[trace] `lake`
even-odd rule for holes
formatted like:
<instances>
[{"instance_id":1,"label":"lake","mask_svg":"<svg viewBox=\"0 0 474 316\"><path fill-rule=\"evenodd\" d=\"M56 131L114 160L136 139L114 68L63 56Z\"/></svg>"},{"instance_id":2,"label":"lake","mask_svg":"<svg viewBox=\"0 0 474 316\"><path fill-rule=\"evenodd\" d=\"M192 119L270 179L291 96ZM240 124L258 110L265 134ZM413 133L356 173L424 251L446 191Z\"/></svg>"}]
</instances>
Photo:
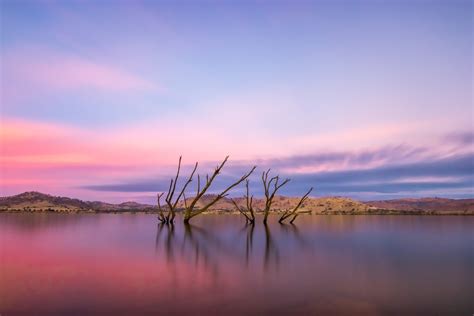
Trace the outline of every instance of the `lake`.
<instances>
[{"instance_id":1,"label":"lake","mask_svg":"<svg viewBox=\"0 0 474 316\"><path fill-rule=\"evenodd\" d=\"M178 221L173 228L159 225L154 214L0 214L0 315L5 316L19 314L56 314L79 315L91 314L142 315L418 315L472 315L474 311L474 217L442 216L300 216L294 225L279 225L272 215L267 228L259 221L254 227L245 225L243 218L237 215L204 215L196 217L189 227Z\"/></svg>"}]
</instances>

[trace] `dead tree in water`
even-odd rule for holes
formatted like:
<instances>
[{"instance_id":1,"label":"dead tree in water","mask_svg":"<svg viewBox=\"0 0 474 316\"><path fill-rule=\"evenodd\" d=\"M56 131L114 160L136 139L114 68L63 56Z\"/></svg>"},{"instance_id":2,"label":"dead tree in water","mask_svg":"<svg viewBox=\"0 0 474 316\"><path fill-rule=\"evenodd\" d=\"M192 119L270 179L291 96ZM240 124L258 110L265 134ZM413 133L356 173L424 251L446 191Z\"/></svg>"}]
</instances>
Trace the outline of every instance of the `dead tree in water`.
<instances>
[{"instance_id":1,"label":"dead tree in water","mask_svg":"<svg viewBox=\"0 0 474 316\"><path fill-rule=\"evenodd\" d=\"M230 156L227 156L220 165L218 165L213 173L210 177L207 174L206 179L206 183L201 190L201 182L199 174L198 177L197 190L196 195L190 203L185 205L184 223L189 223L190 219L208 210L212 206L220 200L228 195L228 192L233 188L238 185L245 180L252 174L256 167L255 165L251 170L225 189L220 193L214 197L211 201L204 206L196 210L196 205L198 202L205 194L210 187L212 183L221 171Z\"/></svg>"},{"instance_id":2,"label":"dead tree in water","mask_svg":"<svg viewBox=\"0 0 474 316\"><path fill-rule=\"evenodd\" d=\"M176 175L174 179L171 179L168 191L165 200L168 207L168 212L166 216L164 214L161 208L160 199L163 193L158 195L158 203L160 212L159 219L161 222L169 224L173 224L176 214L176 210L177 206L187 187L192 181L194 175L199 164L196 162L193 170L189 177L183 186L181 190L174 200L173 200L176 191L176 187L180 172L181 166L181 162L182 158L180 155L179 160L178 167Z\"/></svg>"},{"instance_id":3,"label":"dead tree in water","mask_svg":"<svg viewBox=\"0 0 474 316\"><path fill-rule=\"evenodd\" d=\"M161 206L160 200L164 193L162 192L157 194L157 204L159 213L158 218L163 224L166 220L163 210Z\"/></svg>"},{"instance_id":4,"label":"dead tree in water","mask_svg":"<svg viewBox=\"0 0 474 316\"><path fill-rule=\"evenodd\" d=\"M281 216L279 220L279 222L280 224L288 218L292 216L294 216L293 217L290 222L291 223L295 222L294 221L301 212L297 212L298 210L306 200L313 189L312 186L308 191L300 200L296 206L290 211L291 210L286 210Z\"/></svg>"},{"instance_id":5,"label":"dead tree in water","mask_svg":"<svg viewBox=\"0 0 474 316\"><path fill-rule=\"evenodd\" d=\"M272 203L276 193L279 189L290 181L290 179L286 179L280 183L280 179L278 175L269 179L268 178L271 169L266 170L268 171L262 173L262 180L264 188L265 199L264 218L263 222L266 226L267 220Z\"/></svg>"},{"instance_id":6,"label":"dead tree in water","mask_svg":"<svg viewBox=\"0 0 474 316\"><path fill-rule=\"evenodd\" d=\"M244 197L246 200L246 207L245 209L239 206L235 200L231 199L232 202L238 211L245 217L246 221L246 223L254 224L255 222L255 215L253 207L253 196L254 195L250 196L249 189L249 181L250 180L246 179L246 194Z\"/></svg>"}]
</instances>

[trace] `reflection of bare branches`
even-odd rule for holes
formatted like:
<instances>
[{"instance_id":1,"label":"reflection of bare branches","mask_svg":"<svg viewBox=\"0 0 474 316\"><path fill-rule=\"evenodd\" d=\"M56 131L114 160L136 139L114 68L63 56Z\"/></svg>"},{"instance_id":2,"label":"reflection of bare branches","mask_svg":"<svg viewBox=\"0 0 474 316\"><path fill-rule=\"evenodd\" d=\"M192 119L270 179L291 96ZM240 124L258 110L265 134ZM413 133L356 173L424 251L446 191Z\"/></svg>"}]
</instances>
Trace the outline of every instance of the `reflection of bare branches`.
<instances>
[{"instance_id":1,"label":"reflection of bare branches","mask_svg":"<svg viewBox=\"0 0 474 316\"><path fill-rule=\"evenodd\" d=\"M307 249L312 247L312 243L306 238L301 234L297 226L292 224L290 225L283 224L281 225L280 225L282 232L287 235L291 232L298 244L301 248Z\"/></svg>"},{"instance_id":2,"label":"reflection of bare branches","mask_svg":"<svg viewBox=\"0 0 474 316\"><path fill-rule=\"evenodd\" d=\"M199 264L199 262L202 262L204 267L212 271L214 277L217 277L218 273L218 265L217 261L213 260L213 258L210 251L209 251L207 243L202 243L199 238L195 236L194 232L201 231L205 231L204 229L188 224L184 224L185 236L183 241L189 240L193 248L194 260L194 265L197 267Z\"/></svg>"},{"instance_id":3,"label":"reflection of bare branches","mask_svg":"<svg viewBox=\"0 0 474 316\"><path fill-rule=\"evenodd\" d=\"M175 230L175 225L167 224L158 224L157 233L155 242L156 252L160 251L161 246L166 259L170 267L174 267L174 264L180 261L186 261L190 262L196 267L202 266L207 270L211 271L214 277L217 277L219 268L218 260L219 251L213 251L209 248L214 244L199 237L199 236L207 233L201 228L195 227L188 224L183 226L184 231L182 235L176 235ZM199 235L195 234L199 231Z\"/></svg>"},{"instance_id":4,"label":"reflection of bare branches","mask_svg":"<svg viewBox=\"0 0 474 316\"><path fill-rule=\"evenodd\" d=\"M174 238L174 225L167 225L168 231L165 248L168 262L170 262L174 261L174 244L173 246Z\"/></svg>"},{"instance_id":5,"label":"reflection of bare branches","mask_svg":"<svg viewBox=\"0 0 474 316\"><path fill-rule=\"evenodd\" d=\"M155 242L155 250L158 251L159 249L159 242L163 229L165 225L164 223L159 223L158 226Z\"/></svg>"},{"instance_id":6,"label":"reflection of bare branches","mask_svg":"<svg viewBox=\"0 0 474 316\"><path fill-rule=\"evenodd\" d=\"M248 263L253 243L253 233L254 229L248 225L247 238L246 245L247 249L245 253L238 243L229 242L221 237L214 231L210 231L201 227L188 224L182 225L158 224L155 246L158 252L162 250L168 264L184 261L191 263L197 268L201 267L213 273L214 277L218 276L219 268L219 262L230 258L234 262L243 260L245 257ZM176 234L175 227L179 233L183 229L183 234Z\"/></svg>"},{"instance_id":7,"label":"reflection of bare branches","mask_svg":"<svg viewBox=\"0 0 474 316\"><path fill-rule=\"evenodd\" d=\"M269 262L270 264L272 259L273 260L277 267L279 263L279 254L278 249L271 235L270 229L269 229L268 225L264 225L265 235L265 245L264 262L264 266L265 270L268 269Z\"/></svg>"},{"instance_id":8,"label":"reflection of bare branches","mask_svg":"<svg viewBox=\"0 0 474 316\"><path fill-rule=\"evenodd\" d=\"M186 225L179 223L175 225L160 224L157 228L155 245L158 252L164 255L164 259L168 264L170 269L176 269L184 264L206 272L208 279L216 281L224 267L228 268L229 264L240 264L242 268L250 269L254 264L262 262L264 271L269 272L280 266L282 258L288 261L290 257L284 257L282 251L291 246L291 249L311 249L313 245L311 240L306 237L295 225L280 225L281 229L272 232L269 225L263 225L262 232L254 225L246 225L237 232L237 239L227 233L221 235L219 230L214 230L192 225ZM282 237L289 242L281 247L278 242ZM255 243L258 236L258 244L264 247L255 249Z\"/></svg>"},{"instance_id":9,"label":"reflection of bare branches","mask_svg":"<svg viewBox=\"0 0 474 316\"><path fill-rule=\"evenodd\" d=\"M192 226L193 230L201 236L208 245L213 247L218 251L226 253L232 256L236 256L236 254L232 246L227 243L223 241L215 234L210 231L197 226Z\"/></svg>"},{"instance_id":10,"label":"reflection of bare branches","mask_svg":"<svg viewBox=\"0 0 474 316\"><path fill-rule=\"evenodd\" d=\"M249 262L250 254L252 253L253 243L253 237L255 225L249 225L247 230L246 243L246 266L248 266Z\"/></svg>"}]
</instances>

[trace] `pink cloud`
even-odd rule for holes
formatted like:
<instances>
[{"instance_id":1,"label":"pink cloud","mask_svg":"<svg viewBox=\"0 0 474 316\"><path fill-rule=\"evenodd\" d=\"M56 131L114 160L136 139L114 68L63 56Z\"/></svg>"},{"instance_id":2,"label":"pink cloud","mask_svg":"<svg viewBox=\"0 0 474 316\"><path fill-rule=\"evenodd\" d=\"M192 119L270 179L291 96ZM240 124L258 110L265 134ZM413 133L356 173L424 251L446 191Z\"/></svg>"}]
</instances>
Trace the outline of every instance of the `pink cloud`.
<instances>
[{"instance_id":1,"label":"pink cloud","mask_svg":"<svg viewBox=\"0 0 474 316\"><path fill-rule=\"evenodd\" d=\"M183 154L187 163L192 163L196 160L219 159L225 155L207 150L200 146L191 138L186 139L176 130L157 128L155 124L149 124L145 127L131 127L116 129L88 130L55 123L48 123L10 118L2 118L2 127L0 131L0 152L1 194L5 195L17 193L28 190L38 190L56 194L80 196L82 191L76 188L82 185L104 181L118 181L132 177L142 177L167 173L170 168L174 168L178 155ZM119 199L124 200L123 193Z\"/></svg>"},{"instance_id":2,"label":"pink cloud","mask_svg":"<svg viewBox=\"0 0 474 316\"><path fill-rule=\"evenodd\" d=\"M68 58L56 62L52 64L33 64L27 65L27 74L34 80L38 82L45 82L52 87L65 88L88 87L107 90L147 90L154 89L155 85L152 83L140 78L109 66L97 64L83 60L74 58Z\"/></svg>"},{"instance_id":3,"label":"pink cloud","mask_svg":"<svg viewBox=\"0 0 474 316\"><path fill-rule=\"evenodd\" d=\"M209 172L204 166L206 161L214 161L222 159L226 154L231 154L233 161L240 159L248 159L248 155L258 150L260 141L248 142L240 140L231 141L227 134L217 128L200 126L201 122L190 120L188 124L179 125L163 122L159 124L151 122L113 129L98 129L92 130L54 123L49 123L9 118L3 118L0 134L0 166L2 185L2 194L7 195L29 190L37 190L57 194L63 194L87 198L91 198L91 193L87 194L77 188L85 184L120 181L132 178L142 178L169 174L170 168L174 170L178 155L183 155L186 164L191 164L198 160L202 163L201 172ZM124 194L120 194L119 200L124 200ZM112 201L117 197L111 196Z\"/></svg>"},{"instance_id":4,"label":"pink cloud","mask_svg":"<svg viewBox=\"0 0 474 316\"><path fill-rule=\"evenodd\" d=\"M355 153L363 153L372 148L376 149L391 143L400 144L400 138L395 137L400 129L379 130L379 137L386 140L384 144L375 143L370 147L370 141L376 140L377 127L359 130L346 131L327 138L323 135L304 138L300 136L288 137L274 137L250 138L245 133L241 136L232 130L225 130L218 126L203 126L199 120L184 118L179 125L163 120L159 122L153 121L116 128L92 130L51 123L4 118L0 132L1 154L0 162L11 167L25 168L34 166L49 167L72 167L77 168L107 165L122 170L154 170L159 173L159 167L168 167L174 165L178 156L183 155L188 164L197 161L217 161L229 153L234 160L249 161L268 158L307 154L344 151L349 149ZM398 161L404 157L408 159L424 159L432 157L443 157L462 152L464 147L459 148L449 143L444 144L437 142L435 137L431 137L431 142L424 138L407 142L399 156L394 156ZM429 149L414 155L406 155L418 145ZM336 166L330 165L323 168L328 169L348 168L351 166L341 165ZM353 149L348 145L356 138L359 148ZM321 169L321 165L308 167ZM323 150L325 145L329 150Z\"/></svg>"},{"instance_id":5,"label":"pink cloud","mask_svg":"<svg viewBox=\"0 0 474 316\"><path fill-rule=\"evenodd\" d=\"M2 62L2 90L8 100L14 100L24 94L25 89L30 90L29 95L33 90L46 91L68 91L80 89L91 89L114 92L119 91L163 91L163 86L110 64L88 60L77 56L67 55L38 48L12 50L1 56Z\"/></svg>"},{"instance_id":6,"label":"pink cloud","mask_svg":"<svg viewBox=\"0 0 474 316\"><path fill-rule=\"evenodd\" d=\"M56 194L63 194L89 199L93 196L104 200L104 193L92 193L78 187L86 185L129 181L131 179L147 179L170 174L174 168L178 155L184 155L184 164L191 164L199 160L201 164L199 172L207 172L206 163L220 160L227 154L232 155L229 164L250 165L261 159L264 166L266 159L281 159L310 152L314 154L334 153L347 151L355 155L368 153L381 147L375 139L385 140L385 144L400 144L404 137L398 136L403 128L386 128L376 127L342 132L331 137L309 137L294 136L283 137L267 135L258 138L253 135L241 134L233 129L224 129L221 125L213 126L203 125L201 121L194 118L183 118L178 126L173 119L158 122L154 121L112 129L103 128L94 130L73 127L66 125L8 118L3 118L0 133L0 169L3 195L17 193L28 190L38 190ZM394 148L393 155L376 157L369 162L362 160L339 160L295 165L279 166L279 172L298 173L345 170L357 168L370 168L392 163L410 162L435 157L439 158L466 151L463 147L431 138L429 142L428 138L414 139L405 146ZM108 197L110 201L122 201L126 199L125 193L111 194ZM359 144L359 148L350 148L354 139ZM412 148L427 148L411 154ZM325 151L321 144L332 148ZM404 126L405 131L415 131Z\"/></svg>"}]
</instances>

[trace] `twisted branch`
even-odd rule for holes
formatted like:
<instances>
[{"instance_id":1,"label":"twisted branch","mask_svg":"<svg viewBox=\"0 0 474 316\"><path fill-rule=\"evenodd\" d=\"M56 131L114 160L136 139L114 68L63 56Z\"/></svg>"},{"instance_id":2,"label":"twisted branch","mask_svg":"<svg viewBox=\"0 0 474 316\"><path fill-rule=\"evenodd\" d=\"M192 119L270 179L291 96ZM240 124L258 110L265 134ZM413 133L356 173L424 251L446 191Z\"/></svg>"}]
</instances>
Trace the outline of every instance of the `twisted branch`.
<instances>
[{"instance_id":1,"label":"twisted branch","mask_svg":"<svg viewBox=\"0 0 474 316\"><path fill-rule=\"evenodd\" d=\"M273 177L268 180L269 174L271 169L266 170L268 171L262 173L262 181L264 188L265 199L264 218L263 223L266 224L267 220L275 195L280 188L287 184L290 180L288 178L281 182L278 175ZM273 187L271 186L273 182Z\"/></svg>"},{"instance_id":2,"label":"twisted branch","mask_svg":"<svg viewBox=\"0 0 474 316\"><path fill-rule=\"evenodd\" d=\"M168 214L165 216L163 216L164 220L163 222L169 223L173 223L175 218L177 206L186 189L191 182L196 171L198 166L198 162L196 162L192 172L187 180L183 186L177 197L173 199L175 193L178 180L181 168L182 155L179 159L177 172L175 178L171 179L168 191L165 200L168 207Z\"/></svg>"},{"instance_id":3,"label":"twisted branch","mask_svg":"<svg viewBox=\"0 0 474 316\"><path fill-rule=\"evenodd\" d=\"M254 195L250 196L249 189L249 181L250 180L246 179L246 193L244 197L245 197L246 201L246 209L241 208L234 200L235 199L231 199L232 202L236 208L246 219L246 223L249 223L254 224L255 220L255 216L253 206L253 196Z\"/></svg>"},{"instance_id":4,"label":"twisted branch","mask_svg":"<svg viewBox=\"0 0 474 316\"><path fill-rule=\"evenodd\" d=\"M228 192L233 188L238 185L245 180L252 174L256 167L255 165L249 172L245 174L239 179L230 185L220 193L213 199L207 204L201 208L196 210L196 206L197 202L201 199L210 187L213 182L217 176L221 171L230 156L226 156L222 163L218 165L211 176L206 175L206 183L202 189L200 187L200 178L198 175L198 187L196 195L185 211L184 220L185 223L188 223L190 219L206 211L224 197L228 196Z\"/></svg>"},{"instance_id":5,"label":"twisted branch","mask_svg":"<svg viewBox=\"0 0 474 316\"><path fill-rule=\"evenodd\" d=\"M279 223L281 223L291 216L293 216L293 217L290 222L292 224L297 217L297 216L303 212L297 213L298 210L307 199L309 194L310 194L313 189L313 187L311 187L307 192L299 201L297 205L290 211L291 210L286 210L282 215L279 220Z\"/></svg>"}]
</instances>

